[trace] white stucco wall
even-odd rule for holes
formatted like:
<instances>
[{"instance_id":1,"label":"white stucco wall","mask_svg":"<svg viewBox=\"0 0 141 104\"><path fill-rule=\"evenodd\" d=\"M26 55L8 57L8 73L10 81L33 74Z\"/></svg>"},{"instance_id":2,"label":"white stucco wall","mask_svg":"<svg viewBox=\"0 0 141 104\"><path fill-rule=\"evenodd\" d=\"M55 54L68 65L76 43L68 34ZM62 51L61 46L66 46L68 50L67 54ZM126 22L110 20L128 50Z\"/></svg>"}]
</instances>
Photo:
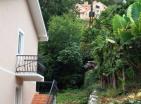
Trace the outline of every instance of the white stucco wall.
<instances>
[{"instance_id":1,"label":"white stucco wall","mask_svg":"<svg viewBox=\"0 0 141 104\"><path fill-rule=\"evenodd\" d=\"M27 55L37 55L38 44L38 40L32 19L28 8L27 1L25 0L0 0L0 79L1 84L0 87L0 103L3 104L14 104L15 96L15 91L17 84L15 75L11 73L15 73L16 68L15 67L16 62L16 58L18 43L18 30L21 29L24 33L24 54ZM23 89L23 100L26 100L22 103L25 104L31 104L32 96L35 92L35 82L27 82L29 83L24 83L22 87ZM6 72L9 71L10 73ZM5 69L3 70L1 70L1 69Z\"/></svg>"},{"instance_id":2,"label":"white stucco wall","mask_svg":"<svg viewBox=\"0 0 141 104\"><path fill-rule=\"evenodd\" d=\"M37 40L36 31L35 31L31 16L30 15L26 1L27 0L1 0L0 3L0 37L1 35L0 42L0 66L4 68L8 69L12 71L15 71L15 66L16 58L18 43L18 30L21 29L23 30L25 36L24 37L24 54L30 54L32 55L37 54L37 46L38 42Z\"/></svg>"},{"instance_id":3,"label":"white stucco wall","mask_svg":"<svg viewBox=\"0 0 141 104\"><path fill-rule=\"evenodd\" d=\"M12 75L12 73L1 71L4 69L0 68L0 103L3 104L14 104L15 100L15 89L16 85L13 83L15 83L15 79L14 72Z\"/></svg>"},{"instance_id":4,"label":"white stucco wall","mask_svg":"<svg viewBox=\"0 0 141 104\"><path fill-rule=\"evenodd\" d=\"M36 82L27 82L27 81L23 83L23 87L24 85L23 90L23 104L31 104L32 103L31 99L32 99L35 93L36 87ZM29 92L30 92L30 93L29 94ZM27 97L28 96L30 97Z\"/></svg>"}]
</instances>

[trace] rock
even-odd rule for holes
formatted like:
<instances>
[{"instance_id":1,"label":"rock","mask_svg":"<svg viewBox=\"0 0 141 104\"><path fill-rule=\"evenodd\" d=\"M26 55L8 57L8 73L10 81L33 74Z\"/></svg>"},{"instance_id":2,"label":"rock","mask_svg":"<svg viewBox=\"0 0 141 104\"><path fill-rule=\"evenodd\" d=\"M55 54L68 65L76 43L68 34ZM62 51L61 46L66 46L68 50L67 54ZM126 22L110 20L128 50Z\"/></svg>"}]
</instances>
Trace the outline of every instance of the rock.
<instances>
[{"instance_id":1,"label":"rock","mask_svg":"<svg viewBox=\"0 0 141 104\"><path fill-rule=\"evenodd\" d=\"M137 98L141 98L141 92L138 92L136 95Z\"/></svg>"},{"instance_id":2,"label":"rock","mask_svg":"<svg viewBox=\"0 0 141 104\"><path fill-rule=\"evenodd\" d=\"M128 98L133 99L135 98L135 94L134 93L130 95L129 94Z\"/></svg>"},{"instance_id":3,"label":"rock","mask_svg":"<svg viewBox=\"0 0 141 104\"><path fill-rule=\"evenodd\" d=\"M98 96L96 96L96 91L93 91L90 96L89 99L88 104L97 104Z\"/></svg>"}]
</instances>

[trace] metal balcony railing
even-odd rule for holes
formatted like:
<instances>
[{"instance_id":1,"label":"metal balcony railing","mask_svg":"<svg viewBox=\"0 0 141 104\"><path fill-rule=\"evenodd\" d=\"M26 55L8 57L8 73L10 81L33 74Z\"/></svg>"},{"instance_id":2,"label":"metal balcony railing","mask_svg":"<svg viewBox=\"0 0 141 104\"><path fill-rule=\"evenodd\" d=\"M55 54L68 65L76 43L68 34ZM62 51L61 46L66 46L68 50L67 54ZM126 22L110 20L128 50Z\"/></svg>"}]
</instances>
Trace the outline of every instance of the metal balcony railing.
<instances>
[{"instance_id":1,"label":"metal balcony railing","mask_svg":"<svg viewBox=\"0 0 141 104\"><path fill-rule=\"evenodd\" d=\"M51 101L51 104L56 104L56 97L58 89L57 84L58 83L54 80L53 80L50 90L48 94L49 96L49 100L48 98L47 104L50 104Z\"/></svg>"},{"instance_id":2,"label":"metal balcony railing","mask_svg":"<svg viewBox=\"0 0 141 104\"><path fill-rule=\"evenodd\" d=\"M38 59L37 55L17 55L16 69L16 71L17 73L22 72L33 72L37 73L38 63Z\"/></svg>"}]
</instances>

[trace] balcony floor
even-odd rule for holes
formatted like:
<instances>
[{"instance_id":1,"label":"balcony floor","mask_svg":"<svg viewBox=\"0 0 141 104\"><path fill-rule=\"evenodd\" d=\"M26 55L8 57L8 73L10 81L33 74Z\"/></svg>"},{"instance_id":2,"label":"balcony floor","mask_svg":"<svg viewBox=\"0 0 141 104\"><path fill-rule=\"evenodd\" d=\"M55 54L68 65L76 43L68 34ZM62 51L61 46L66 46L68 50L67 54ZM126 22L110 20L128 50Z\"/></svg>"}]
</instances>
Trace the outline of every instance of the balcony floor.
<instances>
[{"instance_id":1,"label":"balcony floor","mask_svg":"<svg viewBox=\"0 0 141 104\"><path fill-rule=\"evenodd\" d=\"M18 72L17 74L16 72L16 77L22 78L24 81L43 81L44 79L45 78L41 75L37 73L33 72Z\"/></svg>"}]
</instances>

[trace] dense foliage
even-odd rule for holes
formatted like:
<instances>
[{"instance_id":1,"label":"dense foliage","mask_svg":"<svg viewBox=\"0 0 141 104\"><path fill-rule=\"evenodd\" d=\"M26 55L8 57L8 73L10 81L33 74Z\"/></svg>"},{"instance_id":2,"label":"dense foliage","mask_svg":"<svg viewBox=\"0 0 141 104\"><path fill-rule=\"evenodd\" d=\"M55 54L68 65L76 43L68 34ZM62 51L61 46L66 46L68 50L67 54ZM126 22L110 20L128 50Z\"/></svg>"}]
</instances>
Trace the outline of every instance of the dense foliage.
<instances>
[{"instance_id":1,"label":"dense foliage","mask_svg":"<svg viewBox=\"0 0 141 104\"><path fill-rule=\"evenodd\" d=\"M44 19L48 28L49 41L39 44L39 52L40 56L43 60L43 63L47 66L47 70L44 74L46 80L50 80L55 79L58 81L59 88L77 88L81 86L84 80L84 88L85 86L88 93L92 89L102 90L106 92L106 95L114 96L116 94L120 94L124 93L132 88L140 87L141 83L140 79L141 77L141 24L141 0L127 0L127 4L121 3L109 2L109 0L102 0L103 3L108 4L108 8L101 15L98 19L94 19L92 26L88 27L84 22L76 17L73 11L73 7L76 2L75 0L49 0L47 3L46 0L40 1L43 12ZM88 61L92 61L96 62L97 67L86 72L83 67ZM75 98L73 96L70 101ZM64 93L62 93L64 98Z\"/></svg>"},{"instance_id":2,"label":"dense foliage","mask_svg":"<svg viewBox=\"0 0 141 104\"><path fill-rule=\"evenodd\" d=\"M97 64L97 66L93 73L93 76L97 76L98 77L94 77L100 81L101 81L101 87L103 88L107 88L111 86L113 86L113 88L120 88L120 89L125 91L125 89L127 89L132 86L136 86L137 88L137 84L140 84L139 80L140 76L140 71L141 65L140 67L141 60L140 53L140 49L141 37L140 39L141 33L140 27L141 19L141 11L140 6L141 8L141 4L140 0L137 0L137 1L132 4L131 4L133 1L128 2L127 4L115 5L109 6L109 8L104 12L102 14L99 19L95 20L95 21L91 29L88 31L92 31L87 34L83 35L82 42L83 43L81 47L85 47L84 46L89 44L91 47L89 48L91 57L93 57L93 60L95 60ZM91 39L88 43L87 38ZM134 82L134 84L130 83ZM84 54L85 52L82 51Z\"/></svg>"},{"instance_id":3,"label":"dense foliage","mask_svg":"<svg viewBox=\"0 0 141 104\"><path fill-rule=\"evenodd\" d=\"M44 20L47 27L48 27L49 23L48 25L49 21L49 19L53 16L60 16L64 14L64 13L68 13L68 12L73 10L75 3L76 3L80 0L39 0L40 2L41 7L43 14Z\"/></svg>"},{"instance_id":4,"label":"dense foliage","mask_svg":"<svg viewBox=\"0 0 141 104\"><path fill-rule=\"evenodd\" d=\"M68 86L76 87L82 85L83 81L82 61L82 59L79 46L80 40L81 35L83 34L84 28L83 22L78 19L72 14L65 14L62 16L53 16L50 21L49 24L48 34L49 36L49 41L46 43L44 43L40 44L40 58L41 56L44 60L44 62L47 66L47 70L48 70L45 74L45 78L48 80L56 79L58 81L59 87L60 88L70 87Z\"/></svg>"}]
</instances>

